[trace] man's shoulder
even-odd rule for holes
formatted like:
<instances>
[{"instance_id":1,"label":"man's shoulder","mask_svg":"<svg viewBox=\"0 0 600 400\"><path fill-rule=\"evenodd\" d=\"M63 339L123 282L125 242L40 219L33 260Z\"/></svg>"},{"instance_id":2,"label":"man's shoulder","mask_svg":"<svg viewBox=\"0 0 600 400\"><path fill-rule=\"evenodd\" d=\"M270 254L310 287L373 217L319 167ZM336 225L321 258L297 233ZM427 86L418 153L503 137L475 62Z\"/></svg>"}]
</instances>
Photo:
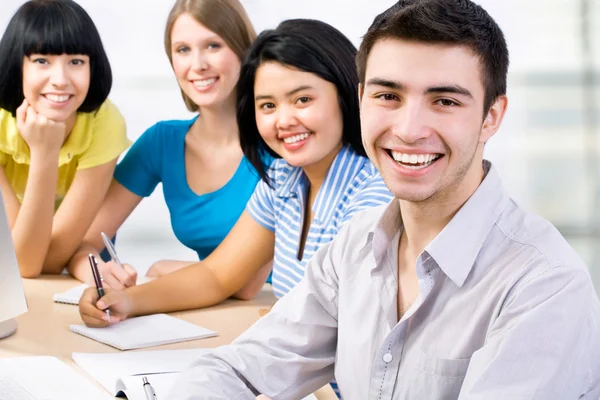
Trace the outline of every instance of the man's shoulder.
<instances>
[{"instance_id":1,"label":"man's shoulder","mask_svg":"<svg viewBox=\"0 0 600 400\"><path fill-rule=\"evenodd\" d=\"M516 251L525 251L547 267L564 266L587 269L582 259L553 224L543 217L523 208L512 200L496 223L498 229L508 240L512 248Z\"/></svg>"}]
</instances>

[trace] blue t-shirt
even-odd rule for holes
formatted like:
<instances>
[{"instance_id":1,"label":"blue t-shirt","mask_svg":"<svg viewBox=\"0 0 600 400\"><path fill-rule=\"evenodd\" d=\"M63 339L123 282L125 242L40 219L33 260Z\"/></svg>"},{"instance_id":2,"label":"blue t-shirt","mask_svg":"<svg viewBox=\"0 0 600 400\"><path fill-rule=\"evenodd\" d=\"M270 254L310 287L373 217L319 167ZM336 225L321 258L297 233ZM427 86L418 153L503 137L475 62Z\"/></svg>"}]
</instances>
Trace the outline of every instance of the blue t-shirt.
<instances>
[{"instance_id":1,"label":"blue t-shirt","mask_svg":"<svg viewBox=\"0 0 600 400\"><path fill-rule=\"evenodd\" d=\"M170 213L172 228L178 240L187 247L197 252L200 260L206 258L223 240L240 217L260 178L255 169L247 159L243 157L233 177L222 187L214 192L198 195L190 188L187 181L184 155L186 134L196 118L189 120L162 121L151 127L136 141L116 168L114 176L119 183L136 195L147 197L153 192L158 183L162 183L164 197Z\"/></svg>"}]
</instances>

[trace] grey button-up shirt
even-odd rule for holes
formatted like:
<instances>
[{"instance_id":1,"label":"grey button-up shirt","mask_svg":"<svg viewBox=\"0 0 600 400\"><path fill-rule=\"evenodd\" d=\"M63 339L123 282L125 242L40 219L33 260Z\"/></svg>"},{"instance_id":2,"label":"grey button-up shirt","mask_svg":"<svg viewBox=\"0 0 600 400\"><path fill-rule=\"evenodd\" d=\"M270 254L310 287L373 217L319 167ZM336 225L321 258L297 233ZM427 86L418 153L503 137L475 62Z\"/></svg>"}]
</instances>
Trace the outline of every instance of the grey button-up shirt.
<instances>
[{"instance_id":1,"label":"grey button-up shirt","mask_svg":"<svg viewBox=\"0 0 600 400\"><path fill-rule=\"evenodd\" d=\"M327 383L335 376L345 400L422 399L521 399L560 400L600 398L600 305L585 264L549 222L524 210L512 201L503 189L498 175L488 162L483 162L487 173L481 185L438 236L426 247L416 262L421 295L399 321L397 315L397 252L402 223L398 201L360 213L340 231L336 239L316 253L308 266L305 278L264 317L233 343L210 352L181 375L170 399L253 399L256 394L263 393L275 399L298 399Z\"/></svg>"}]
</instances>

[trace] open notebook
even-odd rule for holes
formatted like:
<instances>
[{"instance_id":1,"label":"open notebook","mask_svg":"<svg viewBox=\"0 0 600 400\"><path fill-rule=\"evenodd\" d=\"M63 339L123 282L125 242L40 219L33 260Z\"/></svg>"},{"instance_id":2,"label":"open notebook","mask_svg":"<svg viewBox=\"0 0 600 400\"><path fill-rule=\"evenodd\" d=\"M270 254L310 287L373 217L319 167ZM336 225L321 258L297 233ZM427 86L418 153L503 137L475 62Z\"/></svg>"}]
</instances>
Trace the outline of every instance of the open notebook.
<instances>
[{"instance_id":1,"label":"open notebook","mask_svg":"<svg viewBox=\"0 0 600 400\"><path fill-rule=\"evenodd\" d=\"M146 316L131 318L104 328L91 328L82 324L68 326L71 331L77 333L121 350L126 350L150 347L216 336L216 332L165 314L156 314Z\"/></svg>"},{"instance_id":2,"label":"open notebook","mask_svg":"<svg viewBox=\"0 0 600 400\"><path fill-rule=\"evenodd\" d=\"M184 350L168 350L142 351L122 353L73 353L72 357L77 365L114 396L125 396L130 400L146 400L142 384L142 377L146 376L154 388L159 399L167 399L168 394L179 372L183 370L208 349L186 349Z\"/></svg>"},{"instance_id":3,"label":"open notebook","mask_svg":"<svg viewBox=\"0 0 600 400\"><path fill-rule=\"evenodd\" d=\"M145 351L122 353L73 353L72 358L79 367L87 373L114 396L125 396L129 400L146 400L143 389L142 378L146 376L156 392L157 398L166 400L180 371L185 369L200 356L211 349L186 349L184 350L167 350ZM312 395L303 400L316 400L316 396Z\"/></svg>"}]
</instances>

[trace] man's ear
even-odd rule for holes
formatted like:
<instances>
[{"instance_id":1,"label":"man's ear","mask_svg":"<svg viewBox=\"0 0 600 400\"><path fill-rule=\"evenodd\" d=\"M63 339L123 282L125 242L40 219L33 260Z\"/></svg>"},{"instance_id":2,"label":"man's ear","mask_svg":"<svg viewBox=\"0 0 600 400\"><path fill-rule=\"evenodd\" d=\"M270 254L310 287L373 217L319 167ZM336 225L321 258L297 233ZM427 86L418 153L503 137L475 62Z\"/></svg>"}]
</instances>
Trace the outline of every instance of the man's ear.
<instances>
[{"instance_id":1,"label":"man's ear","mask_svg":"<svg viewBox=\"0 0 600 400\"><path fill-rule=\"evenodd\" d=\"M507 109L508 103L508 99L506 95L498 97L494 102L490 108L483 122L479 143L486 143L497 131L500 127Z\"/></svg>"}]
</instances>

